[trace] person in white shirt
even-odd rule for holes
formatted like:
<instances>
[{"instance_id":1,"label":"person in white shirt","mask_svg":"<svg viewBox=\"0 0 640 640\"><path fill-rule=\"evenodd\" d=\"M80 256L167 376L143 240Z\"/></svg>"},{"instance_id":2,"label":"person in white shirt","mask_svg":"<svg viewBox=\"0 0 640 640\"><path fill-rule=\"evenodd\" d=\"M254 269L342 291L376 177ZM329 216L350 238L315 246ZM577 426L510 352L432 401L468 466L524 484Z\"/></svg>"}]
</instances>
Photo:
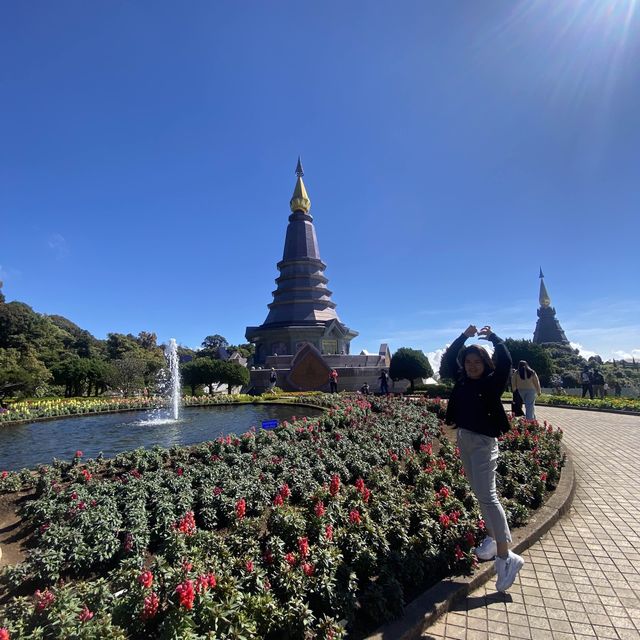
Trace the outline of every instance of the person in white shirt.
<instances>
[{"instance_id":1,"label":"person in white shirt","mask_svg":"<svg viewBox=\"0 0 640 640\"><path fill-rule=\"evenodd\" d=\"M513 391L518 391L525 405L525 416L527 420L535 420L535 399L541 392L541 388L538 376L525 360L521 360L518 364L518 368L513 372L511 382Z\"/></svg>"}]
</instances>

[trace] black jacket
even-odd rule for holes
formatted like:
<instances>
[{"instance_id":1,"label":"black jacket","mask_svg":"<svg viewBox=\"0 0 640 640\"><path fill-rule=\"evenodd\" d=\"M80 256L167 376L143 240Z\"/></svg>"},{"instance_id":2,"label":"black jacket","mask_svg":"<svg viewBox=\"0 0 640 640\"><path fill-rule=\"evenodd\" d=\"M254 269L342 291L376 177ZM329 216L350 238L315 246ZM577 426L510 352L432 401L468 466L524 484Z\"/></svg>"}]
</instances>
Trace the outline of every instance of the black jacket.
<instances>
[{"instance_id":1,"label":"black jacket","mask_svg":"<svg viewBox=\"0 0 640 640\"><path fill-rule=\"evenodd\" d=\"M446 423L492 437L497 437L509 430L510 425L502 404L501 397L510 375L512 362L510 354L501 338L492 333L488 337L495 347L494 356L495 370L476 380L471 380L464 375L463 363L458 362L458 355L468 337L463 334L454 341L443 356L449 371L458 373L458 379L453 389L448 404L445 419Z\"/></svg>"}]
</instances>

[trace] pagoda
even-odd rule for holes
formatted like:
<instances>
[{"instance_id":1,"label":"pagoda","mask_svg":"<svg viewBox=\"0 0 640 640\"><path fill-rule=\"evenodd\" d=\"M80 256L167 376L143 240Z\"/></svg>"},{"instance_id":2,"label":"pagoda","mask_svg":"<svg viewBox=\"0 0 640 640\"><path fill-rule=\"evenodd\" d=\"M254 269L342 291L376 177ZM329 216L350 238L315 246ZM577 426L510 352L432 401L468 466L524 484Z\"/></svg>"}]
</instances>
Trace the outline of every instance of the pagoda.
<instances>
[{"instance_id":1,"label":"pagoda","mask_svg":"<svg viewBox=\"0 0 640 640\"><path fill-rule=\"evenodd\" d=\"M294 355L304 344L310 344L322 354L349 354L351 340L359 334L341 322L336 312L336 305L331 298L332 293L327 287L328 279L323 275L327 265L321 260L313 219L310 213L311 203L303 181L304 174L300 157L295 171L297 178L290 204L291 212L287 229L282 260L276 264L280 274L276 280L277 288L272 292L273 300L268 306L269 312L263 324L256 327L247 327L245 338L256 345L254 365L264 365L268 356Z\"/></svg>"},{"instance_id":2,"label":"pagoda","mask_svg":"<svg viewBox=\"0 0 640 640\"><path fill-rule=\"evenodd\" d=\"M275 281L277 286L265 320L261 325L247 327L245 337L256 346L251 372L251 391L260 392L272 386L272 376L275 372L277 386L286 390L329 390L329 373L334 369L339 373L339 390L358 390L366 381L372 390L376 388L381 370L389 368L391 355L387 344L381 344L377 354L364 351L358 355L350 355L350 341L359 334L343 323L338 316L324 273L326 266L321 259L313 219L310 213L311 203L303 179L302 163L298 157L295 188L292 196L282 260L276 264L280 274Z\"/></svg>"},{"instance_id":3,"label":"pagoda","mask_svg":"<svg viewBox=\"0 0 640 640\"><path fill-rule=\"evenodd\" d=\"M556 316L556 310L551 305L551 300L546 288L544 281L544 275L540 267L540 281L539 302L540 306L537 312L538 319L536 325L533 338L533 343L538 344L560 344L569 345L569 342Z\"/></svg>"}]
</instances>

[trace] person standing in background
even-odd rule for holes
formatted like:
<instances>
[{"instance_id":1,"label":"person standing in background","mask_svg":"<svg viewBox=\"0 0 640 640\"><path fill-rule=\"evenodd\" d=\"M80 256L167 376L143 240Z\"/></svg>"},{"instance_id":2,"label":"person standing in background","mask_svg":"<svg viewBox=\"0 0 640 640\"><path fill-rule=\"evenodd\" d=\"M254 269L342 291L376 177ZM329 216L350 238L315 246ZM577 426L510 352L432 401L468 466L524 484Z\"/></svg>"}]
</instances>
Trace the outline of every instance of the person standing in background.
<instances>
[{"instance_id":1,"label":"person standing in background","mask_svg":"<svg viewBox=\"0 0 640 640\"><path fill-rule=\"evenodd\" d=\"M592 376L590 371L588 367L584 367L583 371L581 373L582 397L583 399L586 395L588 391L591 400L594 396L592 380Z\"/></svg>"},{"instance_id":2,"label":"person standing in background","mask_svg":"<svg viewBox=\"0 0 640 640\"><path fill-rule=\"evenodd\" d=\"M525 360L521 360L518 364L518 368L513 372L511 382L514 393L517 390L523 401L525 408L525 416L527 420L535 420L535 399L541 392L541 388L538 376Z\"/></svg>"},{"instance_id":3,"label":"person standing in background","mask_svg":"<svg viewBox=\"0 0 640 640\"><path fill-rule=\"evenodd\" d=\"M329 375L330 381L330 392L333 393L337 393L338 389L338 374L335 368L333 369L332 369Z\"/></svg>"}]
</instances>

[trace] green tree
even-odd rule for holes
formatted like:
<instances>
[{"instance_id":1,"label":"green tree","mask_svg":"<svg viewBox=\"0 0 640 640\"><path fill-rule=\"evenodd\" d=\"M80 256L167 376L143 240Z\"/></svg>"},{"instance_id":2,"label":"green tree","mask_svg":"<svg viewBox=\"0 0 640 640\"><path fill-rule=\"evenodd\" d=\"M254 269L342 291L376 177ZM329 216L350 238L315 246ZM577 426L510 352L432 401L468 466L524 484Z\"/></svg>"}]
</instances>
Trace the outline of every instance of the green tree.
<instances>
[{"instance_id":1,"label":"green tree","mask_svg":"<svg viewBox=\"0 0 640 640\"><path fill-rule=\"evenodd\" d=\"M223 336L216 334L205 337L202 343L202 348L198 353L198 357L207 357L217 359L219 356L219 349L223 348L226 349L230 346L228 342Z\"/></svg>"},{"instance_id":2,"label":"green tree","mask_svg":"<svg viewBox=\"0 0 640 640\"><path fill-rule=\"evenodd\" d=\"M36 356L34 350L30 349L21 350L12 348L8 349L0 348L0 396L13 395L18 392L26 396L37 395L45 390L52 377L50 372Z\"/></svg>"},{"instance_id":3,"label":"green tree","mask_svg":"<svg viewBox=\"0 0 640 640\"><path fill-rule=\"evenodd\" d=\"M394 354L391 360L389 374L393 380L407 379L410 383L410 388L413 393L415 380L426 378L433 376L433 370L425 354L421 351L409 348L400 348Z\"/></svg>"},{"instance_id":4,"label":"green tree","mask_svg":"<svg viewBox=\"0 0 640 640\"><path fill-rule=\"evenodd\" d=\"M193 360L181 364L180 369L181 378L184 385L191 387L191 395L196 395L196 388L205 382L202 377L202 369L199 360Z\"/></svg>"},{"instance_id":5,"label":"green tree","mask_svg":"<svg viewBox=\"0 0 640 640\"><path fill-rule=\"evenodd\" d=\"M63 339L66 350L75 352L79 357L88 358L101 355L103 350L101 342L97 339L89 332L83 329L65 317L57 315L50 315L46 318L63 332Z\"/></svg>"},{"instance_id":6,"label":"green tree","mask_svg":"<svg viewBox=\"0 0 640 640\"><path fill-rule=\"evenodd\" d=\"M219 362L220 368L219 381L228 385L228 393L232 394L232 388L236 386L244 386L248 385L250 379L250 375L247 368L238 364L230 362Z\"/></svg>"},{"instance_id":7,"label":"green tree","mask_svg":"<svg viewBox=\"0 0 640 640\"><path fill-rule=\"evenodd\" d=\"M116 333L108 333L106 343L106 354L108 359L113 360L120 360L126 357L136 357L141 349L135 338L131 334L127 335Z\"/></svg>"},{"instance_id":8,"label":"green tree","mask_svg":"<svg viewBox=\"0 0 640 640\"><path fill-rule=\"evenodd\" d=\"M143 331L137 335L136 341L141 348L148 350L154 350L158 348L157 341L157 337L156 333Z\"/></svg>"},{"instance_id":9,"label":"green tree","mask_svg":"<svg viewBox=\"0 0 640 640\"><path fill-rule=\"evenodd\" d=\"M127 357L111 361L111 367L109 375L109 386L113 388L120 389L125 396L130 396L135 391L139 390L145 386L145 376L146 365L145 361L139 358L133 357Z\"/></svg>"},{"instance_id":10,"label":"green tree","mask_svg":"<svg viewBox=\"0 0 640 640\"><path fill-rule=\"evenodd\" d=\"M83 395L86 383L87 371L84 363L87 362L74 354L62 361L54 367L53 372L54 380L56 384L64 386L65 390L64 393L65 397L71 397Z\"/></svg>"}]
</instances>

